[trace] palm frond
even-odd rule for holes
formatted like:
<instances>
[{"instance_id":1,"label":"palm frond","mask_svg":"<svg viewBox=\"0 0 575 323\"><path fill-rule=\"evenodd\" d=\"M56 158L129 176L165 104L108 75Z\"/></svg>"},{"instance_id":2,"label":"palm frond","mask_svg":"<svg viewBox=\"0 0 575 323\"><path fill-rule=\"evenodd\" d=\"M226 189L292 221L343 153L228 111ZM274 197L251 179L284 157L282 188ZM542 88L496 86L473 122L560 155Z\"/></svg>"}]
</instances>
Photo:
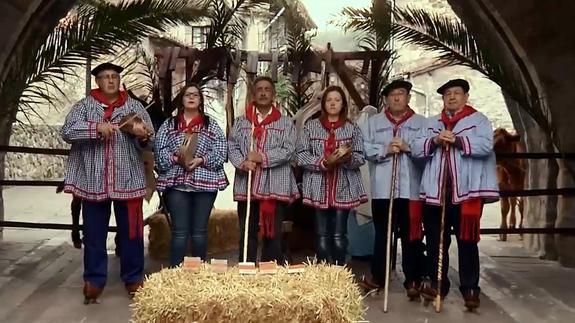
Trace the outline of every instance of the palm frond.
<instances>
[{"instance_id":1,"label":"palm frond","mask_svg":"<svg viewBox=\"0 0 575 323\"><path fill-rule=\"evenodd\" d=\"M348 31L353 31L357 34L356 39L360 48L366 51L390 51L390 41L392 33L391 15L392 11L391 3L387 0L373 0L370 8L357 8L347 7L342 10L341 15L342 21L338 24ZM366 79L370 84L370 90L378 93L370 103L378 107L382 105L383 101L382 91L388 79L393 59L389 58L375 71L378 77L375 80L370 77L359 76Z\"/></svg>"},{"instance_id":2,"label":"palm frond","mask_svg":"<svg viewBox=\"0 0 575 323\"><path fill-rule=\"evenodd\" d=\"M279 2L285 9L283 16L287 30L286 40L287 42L287 54L290 59L289 63L292 75L291 83L288 88L286 102L286 112L292 116L300 109L307 104L313 96L313 86L316 82L310 79L309 74L305 67L305 60L312 52L312 40L315 34L308 31L308 25L306 20L298 11L298 3L286 0L282 0Z\"/></svg>"},{"instance_id":3,"label":"palm frond","mask_svg":"<svg viewBox=\"0 0 575 323\"><path fill-rule=\"evenodd\" d=\"M207 48L222 47L234 47L244 36L247 25L247 19L249 16L249 10L259 7L261 5L270 2L265 0L237 0L233 1L219 0L208 0L204 3L208 13L207 15L210 21L210 26L208 34L206 38Z\"/></svg>"},{"instance_id":4,"label":"palm frond","mask_svg":"<svg viewBox=\"0 0 575 323\"><path fill-rule=\"evenodd\" d=\"M395 15L396 19L393 28L393 34L397 39L419 46L425 50L437 53L439 59L454 64L459 64L467 66L479 72L492 81L500 86L503 91L520 105L545 129L549 129L549 122L545 116L536 106L517 71L511 69L500 63L488 48L479 46L474 37L461 22L435 14L429 13L421 9L408 8L404 9L396 9Z\"/></svg>"},{"instance_id":5,"label":"palm frond","mask_svg":"<svg viewBox=\"0 0 575 323\"><path fill-rule=\"evenodd\" d=\"M391 21L391 5L388 0L373 0L370 8L360 8L346 7L342 10L341 15L343 19L340 25L347 31L354 31L360 35L357 38L360 45L371 50L385 50L389 48L388 44L391 37L392 28Z\"/></svg>"},{"instance_id":6,"label":"palm frond","mask_svg":"<svg viewBox=\"0 0 575 323\"><path fill-rule=\"evenodd\" d=\"M137 43L150 34L166 31L168 27L180 24L187 24L198 19L205 11L201 8L191 7L186 0L141 0L123 1L117 4L112 4L104 1L82 0L73 14L68 16L66 23L58 26L38 48L32 48L28 54L21 55L9 72L10 85L0 83L0 94L10 97L9 102L22 99L29 108L31 103L53 103L57 99L55 94L41 96L37 93L60 93L57 81L64 82L75 75L74 69L84 65L87 57L96 59L112 55L132 44Z\"/></svg>"}]
</instances>

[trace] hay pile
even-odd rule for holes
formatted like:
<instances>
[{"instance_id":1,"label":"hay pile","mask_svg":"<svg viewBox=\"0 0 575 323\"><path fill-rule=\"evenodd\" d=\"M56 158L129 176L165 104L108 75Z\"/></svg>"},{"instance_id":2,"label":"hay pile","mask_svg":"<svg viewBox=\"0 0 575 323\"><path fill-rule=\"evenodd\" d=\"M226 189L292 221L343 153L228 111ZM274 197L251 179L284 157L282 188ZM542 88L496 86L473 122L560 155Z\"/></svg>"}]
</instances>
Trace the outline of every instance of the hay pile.
<instances>
[{"instance_id":1,"label":"hay pile","mask_svg":"<svg viewBox=\"0 0 575 323\"><path fill-rule=\"evenodd\" d=\"M221 210L213 208L208 223L208 254L214 254L236 250L238 246L239 236L238 216L236 210ZM149 255L152 259L161 260L169 258L171 238L171 231L169 223L165 214L161 211L157 211L145 220L145 224L149 225L150 229L148 237L149 241L148 248Z\"/></svg>"},{"instance_id":2,"label":"hay pile","mask_svg":"<svg viewBox=\"0 0 575 323\"><path fill-rule=\"evenodd\" d=\"M133 312L133 322L159 323L168 322L349 322L361 320L365 309L362 303L362 297L350 271L341 267L321 265L307 265L304 274L287 274L286 267L280 267L276 275L240 275L236 266L223 274L215 274L209 270L209 265L203 264L199 272L195 273L181 268L163 270L148 277L143 288L138 291L132 304Z\"/></svg>"},{"instance_id":3,"label":"hay pile","mask_svg":"<svg viewBox=\"0 0 575 323\"><path fill-rule=\"evenodd\" d=\"M240 237L240 233L238 221L238 215L236 210L227 210L217 209L213 208L211 213L208 225L208 254L214 254L236 250L237 250Z\"/></svg>"}]
</instances>

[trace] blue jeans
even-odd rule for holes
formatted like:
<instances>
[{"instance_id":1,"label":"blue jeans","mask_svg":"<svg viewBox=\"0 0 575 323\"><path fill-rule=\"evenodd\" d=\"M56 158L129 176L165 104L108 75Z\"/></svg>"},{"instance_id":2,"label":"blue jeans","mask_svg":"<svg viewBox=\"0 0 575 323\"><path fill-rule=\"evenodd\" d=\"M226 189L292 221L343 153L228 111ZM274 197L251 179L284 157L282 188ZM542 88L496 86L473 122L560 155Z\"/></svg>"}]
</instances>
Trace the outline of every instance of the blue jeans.
<instances>
[{"instance_id":1,"label":"blue jeans","mask_svg":"<svg viewBox=\"0 0 575 323\"><path fill-rule=\"evenodd\" d=\"M173 267L181 264L186 253L188 242L188 237L191 236L192 246L192 256L205 260L207 251L207 239L208 223L210 214L218 192L187 192L171 189L165 195L167 206L170 213L172 228L171 248L170 257L170 265Z\"/></svg>"},{"instance_id":2,"label":"blue jeans","mask_svg":"<svg viewBox=\"0 0 575 323\"><path fill-rule=\"evenodd\" d=\"M82 205L84 244L84 280L102 289L106 283L108 267L106 245L112 201L94 202L83 200ZM129 236L129 226L127 205L125 201L113 201L114 210L118 231L119 243L121 246L120 252L121 276L122 281L126 284L130 284L139 282L143 280L144 258L144 244L142 236L137 236L131 240Z\"/></svg>"},{"instance_id":3,"label":"blue jeans","mask_svg":"<svg viewBox=\"0 0 575 323\"><path fill-rule=\"evenodd\" d=\"M342 210L330 208L325 210L316 209L315 216L316 240L316 252L318 262L326 262L330 264L338 265L342 266L346 264L346 259L348 242L347 237L347 221L350 210Z\"/></svg>"}]
</instances>

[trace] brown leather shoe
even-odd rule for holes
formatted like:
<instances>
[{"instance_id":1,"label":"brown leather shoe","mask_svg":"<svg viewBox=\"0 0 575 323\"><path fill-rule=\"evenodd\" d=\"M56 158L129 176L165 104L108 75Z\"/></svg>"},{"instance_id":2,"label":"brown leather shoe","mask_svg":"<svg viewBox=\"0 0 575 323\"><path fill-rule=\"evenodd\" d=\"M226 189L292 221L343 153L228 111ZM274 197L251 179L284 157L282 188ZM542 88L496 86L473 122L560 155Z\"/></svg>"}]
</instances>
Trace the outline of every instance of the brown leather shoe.
<instances>
[{"instance_id":1,"label":"brown leather shoe","mask_svg":"<svg viewBox=\"0 0 575 323\"><path fill-rule=\"evenodd\" d=\"M139 288L140 288L143 286L143 282L140 281L140 282L125 284L125 287L130 297L134 297Z\"/></svg>"},{"instance_id":2,"label":"brown leather shoe","mask_svg":"<svg viewBox=\"0 0 575 323\"><path fill-rule=\"evenodd\" d=\"M438 293L436 288L432 286L432 284L428 282L426 282L421 284L420 293L423 297L430 300L434 300L437 296ZM445 299L445 295L441 295L441 300Z\"/></svg>"},{"instance_id":3,"label":"brown leather shoe","mask_svg":"<svg viewBox=\"0 0 575 323\"><path fill-rule=\"evenodd\" d=\"M103 290L103 288L101 288L97 287L89 282L86 281L84 285L83 291L84 297L84 304L92 304L99 303L98 298L101 294Z\"/></svg>"},{"instance_id":4,"label":"brown leather shoe","mask_svg":"<svg viewBox=\"0 0 575 323\"><path fill-rule=\"evenodd\" d=\"M479 291L477 290L470 290L464 293L464 295L465 307L469 309L469 310L473 310L479 307L480 303L479 295Z\"/></svg>"},{"instance_id":5,"label":"brown leather shoe","mask_svg":"<svg viewBox=\"0 0 575 323\"><path fill-rule=\"evenodd\" d=\"M411 283L407 283L406 290L407 297L411 300L419 299L420 295L421 284L416 282L409 282Z\"/></svg>"}]
</instances>

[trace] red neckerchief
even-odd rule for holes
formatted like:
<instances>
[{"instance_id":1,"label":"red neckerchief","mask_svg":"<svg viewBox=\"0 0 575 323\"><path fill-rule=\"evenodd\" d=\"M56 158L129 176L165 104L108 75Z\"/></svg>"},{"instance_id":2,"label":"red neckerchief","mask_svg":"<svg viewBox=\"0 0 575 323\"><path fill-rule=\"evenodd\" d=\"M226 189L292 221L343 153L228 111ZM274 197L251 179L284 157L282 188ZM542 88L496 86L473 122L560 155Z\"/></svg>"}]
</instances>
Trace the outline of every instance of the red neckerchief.
<instances>
[{"instance_id":1,"label":"red neckerchief","mask_svg":"<svg viewBox=\"0 0 575 323\"><path fill-rule=\"evenodd\" d=\"M128 215L129 233L129 239L131 240L143 237L143 209L142 211L143 198L137 198L131 199L126 201L127 211Z\"/></svg>"},{"instance_id":2,"label":"red neckerchief","mask_svg":"<svg viewBox=\"0 0 575 323\"><path fill-rule=\"evenodd\" d=\"M389 108L385 109L385 114L389 121L394 125L393 133L395 137L395 135L400 126L415 114L415 113L408 105L407 109L402 117L398 120L395 119L389 110Z\"/></svg>"},{"instance_id":3,"label":"red neckerchief","mask_svg":"<svg viewBox=\"0 0 575 323\"><path fill-rule=\"evenodd\" d=\"M468 105L466 105L461 111L457 112L454 116L450 117L447 114L446 109L443 109L442 113L441 114L441 120L445 126L447 130L453 130L453 129L458 121L476 112L476 110L472 107Z\"/></svg>"},{"instance_id":4,"label":"red neckerchief","mask_svg":"<svg viewBox=\"0 0 575 323\"><path fill-rule=\"evenodd\" d=\"M248 105L246 112L246 118L254 125L254 129L253 136L259 141L264 131L264 126L273 123L281 118L281 114L279 110L274 106L272 106L271 111L265 118L265 119L260 122L258 121L257 112L256 108L253 102Z\"/></svg>"},{"instance_id":5,"label":"red neckerchief","mask_svg":"<svg viewBox=\"0 0 575 323\"><path fill-rule=\"evenodd\" d=\"M183 113L179 113L178 116L178 129L181 133L182 132L192 133L194 129L195 128L199 125L202 125L204 121L204 117L201 115L199 115L195 117L187 124Z\"/></svg>"},{"instance_id":6,"label":"red neckerchief","mask_svg":"<svg viewBox=\"0 0 575 323\"><path fill-rule=\"evenodd\" d=\"M345 125L346 121L345 118L340 117L337 122L330 122L327 117L320 117L319 119L322 125L329 133L329 135L325 146L324 147L324 156L327 156L334 152L336 148L336 144L335 131L339 128Z\"/></svg>"},{"instance_id":7,"label":"red neckerchief","mask_svg":"<svg viewBox=\"0 0 575 323\"><path fill-rule=\"evenodd\" d=\"M460 230L459 234L462 241L470 242L474 242L476 243L480 241L480 220L482 212L483 204L482 199L478 198L471 198L461 203L460 212L461 217Z\"/></svg>"},{"instance_id":8,"label":"red neckerchief","mask_svg":"<svg viewBox=\"0 0 575 323\"><path fill-rule=\"evenodd\" d=\"M118 99L111 103L108 100L101 91L100 89L91 89L90 95L97 101L105 105L106 107L104 110L104 120L106 121L110 120L113 112L115 108L122 106L127 101L128 95L125 91L120 91Z\"/></svg>"},{"instance_id":9,"label":"red neckerchief","mask_svg":"<svg viewBox=\"0 0 575 323\"><path fill-rule=\"evenodd\" d=\"M479 198L471 198L462 202L460 208L461 217L460 230L459 234L462 241L473 242L477 243L480 239L480 221L482 210L482 200ZM450 118L447 114L445 108L442 112L441 119L447 130L453 130L458 121L477 112L474 108L466 104L463 109Z\"/></svg>"}]
</instances>

